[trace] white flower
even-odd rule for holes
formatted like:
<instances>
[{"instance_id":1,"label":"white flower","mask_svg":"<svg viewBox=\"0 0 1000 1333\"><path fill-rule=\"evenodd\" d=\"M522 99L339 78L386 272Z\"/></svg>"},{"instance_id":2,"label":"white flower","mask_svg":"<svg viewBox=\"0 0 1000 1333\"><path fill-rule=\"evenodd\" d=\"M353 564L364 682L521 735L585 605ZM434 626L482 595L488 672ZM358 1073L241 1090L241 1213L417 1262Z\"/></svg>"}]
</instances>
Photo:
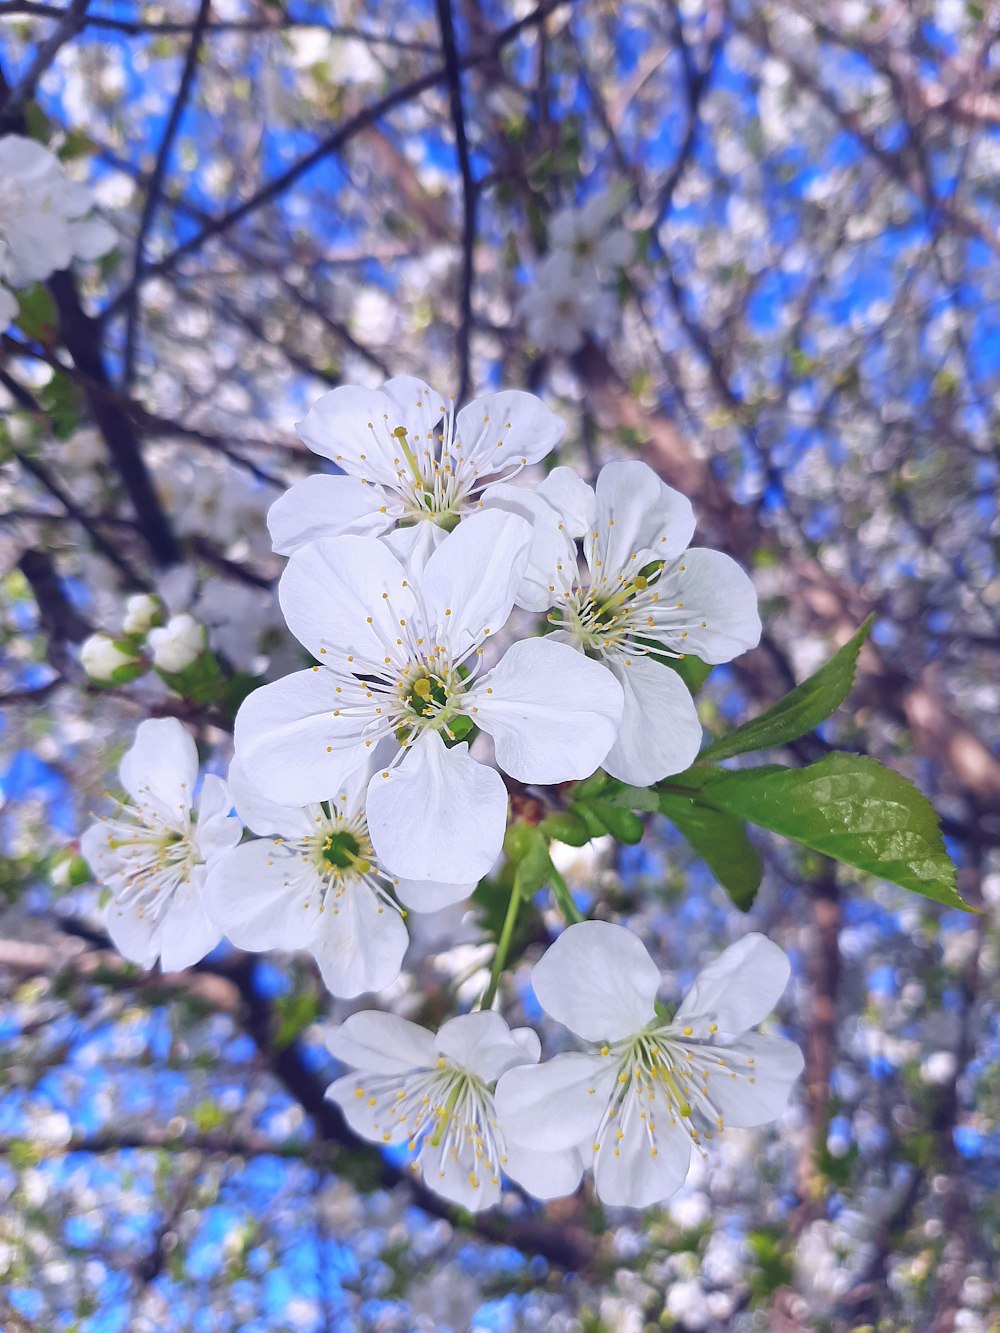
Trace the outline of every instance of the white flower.
<instances>
[{"instance_id":1,"label":"white flower","mask_svg":"<svg viewBox=\"0 0 1000 1333\"><path fill-rule=\"evenodd\" d=\"M172 674L181 672L196 661L205 650L207 637L205 626L197 621L188 613L182 613L171 617L165 626L153 628L149 632L147 641L152 654L154 664L159 670Z\"/></svg>"},{"instance_id":2,"label":"white flower","mask_svg":"<svg viewBox=\"0 0 1000 1333\"><path fill-rule=\"evenodd\" d=\"M647 465L636 460L606 464L593 490L568 468L555 468L534 492L506 485L493 490L486 504L526 516L535 525L531 556L516 600L527 610L548 612L559 639L604 662L622 684L625 700L621 729L603 767L625 782L643 786L689 767L698 753L702 733L694 703L680 676L664 662L691 653L711 664L725 662L758 644L761 628L753 584L735 561L718 551L686 548L696 524L689 500L662 482ZM587 573L581 573L575 541L582 538Z\"/></svg>"},{"instance_id":3,"label":"white flower","mask_svg":"<svg viewBox=\"0 0 1000 1333\"><path fill-rule=\"evenodd\" d=\"M208 863L240 841L241 823L230 815L231 799L225 782L213 775L205 776L195 818L191 803L198 776L198 758L195 743L178 719L151 719L139 724L134 744L120 764L119 777L132 801L88 828L81 837L81 850L96 878L110 889L112 897L105 911L106 926L115 945L126 958L150 968L158 956L165 971L179 970L200 960L218 944L222 934L206 915L201 898Z\"/></svg>"},{"instance_id":4,"label":"white flower","mask_svg":"<svg viewBox=\"0 0 1000 1333\"><path fill-rule=\"evenodd\" d=\"M116 678L116 673L141 666L141 660L133 651L120 648L111 637L106 634L98 632L89 636L80 646L80 661L88 676L97 681L108 682Z\"/></svg>"},{"instance_id":5,"label":"white flower","mask_svg":"<svg viewBox=\"0 0 1000 1333\"><path fill-rule=\"evenodd\" d=\"M491 481L508 480L525 466L543 459L561 439L565 426L538 398L526 392L510 390L485 395L455 413L454 406L425 383L410 376L396 376L375 390L343 385L321 396L297 428L302 439L314 452L334 462L345 476L313 475L293 485L270 509L268 523L276 552L288 554L315 538L344 534L379 535L393 532L392 545L397 554L425 559L436 544L467 514L475 509Z\"/></svg>"},{"instance_id":6,"label":"white flower","mask_svg":"<svg viewBox=\"0 0 1000 1333\"><path fill-rule=\"evenodd\" d=\"M491 512L468 518L436 548L421 574L409 574L383 541L347 535L314 542L291 556L278 592L289 628L321 664L265 686L248 696L236 720L236 749L249 780L274 801L305 804L330 797L380 739L395 736L405 746L401 755L372 778L367 797L368 826L378 858L395 873L410 879L473 882L489 870L500 850L506 824L507 793L499 773L471 758L465 738L475 725L492 735L498 766L520 781L549 784L585 777L600 764L616 734L621 708L621 689L609 672L560 643L538 638L515 643L492 670L478 676L485 641L506 624L524 567L532 531L515 515Z\"/></svg>"},{"instance_id":7,"label":"white flower","mask_svg":"<svg viewBox=\"0 0 1000 1333\"><path fill-rule=\"evenodd\" d=\"M569 355L581 348L587 334L606 338L613 328L618 314L618 303L614 294L603 287L593 271L580 269L569 252L557 250L548 255L536 265L530 286L522 295L519 308L529 338L539 347L547 351Z\"/></svg>"},{"instance_id":8,"label":"white flower","mask_svg":"<svg viewBox=\"0 0 1000 1333\"><path fill-rule=\"evenodd\" d=\"M373 852L364 813L364 793L371 774L367 765L348 777L343 790L324 805L289 808L266 800L248 784L237 760L230 769L230 784L238 813L260 839L240 844L216 861L208 876L203 896L208 913L235 945L248 950L307 949L315 956L328 989L336 996L350 997L390 985L397 978L409 938L391 890L416 911L434 911L466 898L474 886L402 881L387 873Z\"/></svg>"},{"instance_id":9,"label":"white flower","mask_svg":"<svg viewBox=\"0 0 1000 1333\"><path fill-rule=\"evenodd\" d=\"M629 263L634 253L634 242L631 235L614 221L624 201L620 189L594 196L581 206L561 209L552 218L549 225L549 238L553 249L565 251L580 269L595 269L603 279L611 278L615 270Z\"/></svg>"},{"instance_id":10,"label":"white flower","mask_svg":"<svg viewBox=\"0 0 1000 1333\"><path fill-rule=\"evenodd\" d=\"M163 603L154 595L140 593L129 596L126 601L122 627L124 633L137 636L143 636L162 619Z\"/></svg>"},{"instance_id":11,"label":"white flower","mask_svg":"<svg viewBox=\"0 0 1000 1333\"><path fill-rule=\"evenodd\" d=\"M429 1188L473 1212L488 1208L500 1200L502 1172L510 1176L536 1197L547 1199L572 1192L580 1181L581 1161L575 1150L551 1151L507 1143L497 1124L491 1087L506 1070L535 1064L539 1056L539 1039L531 1029L511 1029L497 1013L488 1010L461 1015L446 1022L436 1034L393 1014L369 1011L352 1015L328 1036L328 1047L337 1058L360 1072L334 1081L327 1093L341 1108L353 1131L379 1144L407 1144L419 1153L415 1165Z\"/></svg>"},{"instance_id":12,"label":"white flower","mask_svg":"<svg viewBox=\"0 0 1000 1333\"><path fill-rule=\"evenodd\" d=\"M114 230L101 219L78 220L93 207L89 189L68 179L58 158L47 148L33 140L14 134L0 137L0 180L4 183L0 198L0 241L3 252L2 276L13 286L22 286L48 278L55 271L67 268L74 258L89 260L100 257L113 247L117 239Z\"/></svg>"},{"instance_id":13,"label":"white flower","mask_svg":"<svg viewBox=\"0 0 1000 1333\"><path fill-rule=\"evenodd\" d=\"M500 1123L509 1141L527 1142L540 1151L580 1147L591 1152L597 1193L604 1203L642 1207L667 1199L686 1178L692 1150L721 1133L726 1125L750 1128L779 1117L804 1063L799 1048L788 1040L746 1031L766 1017L784 990L790 971L787 958L778 947L759 934L748 934L705 967L670 1022L658 1016L654 1004L660 981L660 972L639 939L623 927L593 920L567 928L534 968L531 983L544 1010L587 1042L600 1047L591 1053L565 1053L531 1070L513 1070L499 1082L496 1098Z\"/></svg>"}]
</instances>

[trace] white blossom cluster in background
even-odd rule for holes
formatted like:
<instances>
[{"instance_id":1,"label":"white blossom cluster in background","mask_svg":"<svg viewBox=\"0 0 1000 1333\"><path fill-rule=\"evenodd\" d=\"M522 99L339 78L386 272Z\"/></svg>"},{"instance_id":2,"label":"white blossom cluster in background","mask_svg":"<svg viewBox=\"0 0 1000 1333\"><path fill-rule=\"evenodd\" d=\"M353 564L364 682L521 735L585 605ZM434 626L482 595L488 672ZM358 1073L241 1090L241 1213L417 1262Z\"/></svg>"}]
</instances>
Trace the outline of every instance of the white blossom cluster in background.
<instances>
[{"instance_id":1,"label":"white blossom cluster in background","mask_svg":"<svg viewBox=\"0 0 1000 1333\"><path fill-rule=\"evenodd\" d=\"M458 411L420 380L400 375L374 391L344 385L318 400L299 427L304 441L339 470L300 480L272 506L268 521L275 549L290 556L278 590L281 612L313 664L252 691L237 715L229 786L209 773L198 797L195 744L176 718L143 721L119 774L130 799L84 834L83 853L109 892L106 925L121 953L147 966L182 967L198 961L225 936L242 949L309 951L332 995L350 998L393 985L409 943L406 912L433 913L463 901L500 858L508 825L508 791L583 780L601 767L624 783L647 784L688 768L702 736L693 700L672 664L690 651L707 663L725 662L756 644L761 630L752 583L729 556L691 546L692 506L639 461L610 463L591 488L566 466L529 485L525 469L545 458L562 438L563 424L533 395L515 390L488 394ZM607 921L571 923L534 969L533 986L542 1007L585 1047L544 1062L536 1033L509 1025L495 1008L495 980L473 1010L445 1021L436 1034L392 1013L360 1010L329 1035L330 1050L353 1070L329 1089L355 1131L379 1144L407 1144L428 1186L472 1211L497 1203L504 1174L541 1199L571 1193L588 1165L604 1202L645 1206L666 1198L684 1182L691 1157L729 1125L759 1125L780 1114L803 1060L792 1042L747 1031L769 1015L789 979L787 959L763 937L749 934L705 968L671 1020L657 1001L661 973L637 936ZM159 599L137 595L127 604L122 641L101 639L84 646L89 671L110 678L135 669L122 652L141 635L163 674L193 670L205 648L205 628L184 612L165 621Z\"/></svg>"},{"instance_id":2,"label":"white blossom cluster in background","mask_svg":"<svg viewBox=\"0 0 1000 1333\"><path fill-rule=\"evenodd\" d=\"M618 222L618 213L624 200L621 188L597 194L579 207L568 206L553 214L547 227L549 250L532 269L529 285L520 300L519 312L529 338L542 350L569 355L579 350L588 335L603 340L611 334L620 318L620 302L614 285L621 271L632 260L635 249L635 237Z\"/></svg>"},{"instance_id":3,"label":"white blossom cluster in background","mask_svg":"<svg viewBox=\"0 0 1000 1333\"><path fill-rule=\"evenodd\" d=\"M111 251L118 238L113 228L101 218L88 216L94 204L89 189L68 179L57 156L37 141L11 133L0 138L0 333L17 317L18 300L10 288L21 288L48 278L54 272L68 268L74 259L94 260Z\"/></svg>"}]
</instances>

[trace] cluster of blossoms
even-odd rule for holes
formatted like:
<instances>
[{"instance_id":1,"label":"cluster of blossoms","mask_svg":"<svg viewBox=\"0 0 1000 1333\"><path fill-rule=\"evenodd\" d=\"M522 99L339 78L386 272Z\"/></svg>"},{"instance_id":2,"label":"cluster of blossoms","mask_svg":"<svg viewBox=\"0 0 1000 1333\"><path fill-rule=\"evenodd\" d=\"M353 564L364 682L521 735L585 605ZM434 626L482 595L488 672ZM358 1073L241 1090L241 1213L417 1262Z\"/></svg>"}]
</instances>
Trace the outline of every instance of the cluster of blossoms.
<instances>
[{"instance_id":1,"label":"cluster of blossoms","mask_svg":"<svg viewBox=\"0 0 1000 1333\"><path fill-rule=\"evenodd\" d=\"M0 136L0 320L0 333L16 318L19 303L9 288L18 288L47 279L53 272L68 268L74 259L94 260L112 250L117 238L113 229L103 219L87 217L94 205L89 189L68 179L58 158L42 144L17 134Z\"/></svg>"},{"instance_id":2,"label":"cluster of blossoms","mask_svg":"<svg viewBox=\"0 0 1000 1333\"><path fill-rule=\"evenodd\" d=\"M312 665L253 691L238 712L229 786L207 775L196 822L191 808L198 766L193 744L178 721L145 722L120 774L132 802L85 834L84 853L111 892L107 921L118 946L137 961L193 962L225 935L242 949L308 949L332 994L348 998L386 987L399 975L408 941L404 909L428 913L464 900L499 858L508 825L508 781L537 788L588 778L600 767L629 784L648 784L689 767L702 737L693 701L672 663L691 651L707 662L726 662L758 641L760 626L752 584L734 562L718 552L688 548L695 524L690 504L639 461L610 463L592 488L562 466L531 487L518 474L547 456L562 437L562 423L533 395L512 390L490 394L457 412L421 380L398 376L377 390L341 387L322 397L299 427L304 441L339 469L300 481L274 504L268 518L275 549L290 556L279 586L279 606ZM621 926L586 921L569 927L535 967L533 985L543 1008L593 1048L542 1063L535 1033L510 1027L489 1005L446 1022L436 1035L389 1013L357 1012L330 1037L331 1051L355 1070L329 1090L356 1131L380 1143L408 1143L429 1186L471 1209L492 1204L506 1173L540 1198L571 1192L589 1159L602 1200L642 1206L668 1196L684 1179L692 1150L727 1125L757 1125L779 1113L802 1062L797 1048L782 1039L743 1034L773 1008L789 975L782 952L759 936L748 936L704 971L671 1022L655 1004L661 975L639 939Z\"/></svg>"},{"instance_id":3,"label":"cluster of blossoms","mask_svg":"<svg viewBox=\"0 0 1000 1333\"><path fill-rule=\"evenodd\" d=\"M94 681L104 684L124 684L136 678L150 665L165 675L178 675L198 661L207 648L206 628L187 612L169 616L162 600L154 594L137 593L126 600L120 633L116 637L100 631L91 635L81 644L80 659L85 671Z\"/></svg>"},{"instance_id":4,"label":"cluster of blossoms","mask_svg":"<svg viewBox=\"0 0 1000 1333\"><path fill-rule=\"evenodd\" d=\"M617 222L623 200L621 191L613 190L593 197L580 207L567 207L554 214L548 228L549 249L533 268L531 283L521 298L519 311L532 342L545 351L569 355L580 349L589 334L603 340L611 334L619 317L620 304L613 286L623 268L632 260L635 247L634 237Z\"/></svg>"}]
</instances>

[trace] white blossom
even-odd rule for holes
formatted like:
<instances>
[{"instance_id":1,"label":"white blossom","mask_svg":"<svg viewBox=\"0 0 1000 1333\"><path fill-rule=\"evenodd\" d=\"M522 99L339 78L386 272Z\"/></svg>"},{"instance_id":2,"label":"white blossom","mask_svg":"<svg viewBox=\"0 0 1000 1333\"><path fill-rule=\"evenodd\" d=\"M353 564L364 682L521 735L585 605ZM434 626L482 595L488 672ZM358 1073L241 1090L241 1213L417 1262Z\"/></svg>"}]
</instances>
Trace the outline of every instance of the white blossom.
<instances>
[{"instance_id":1,"label":"white blossom","mask_svg":"<svg viewBox=\"0 0 1000 1333\"><path fill-rule=\"evenodd\" d=\"M132 650L121 647L107 634L99 632L91 635L83 641L80 647L80 661L88 676L97 681L107 682L116 678L116 674L130 668L136 668L141 664L141 660Z\"/></svg>"},{"instance_id":2,"label":"white blossom","mask_svg":"<svg viewBox=\"0 0 1000 1333\"><path fill-rule=\"evenodd\" d=\"M74 258L89 260L98 258L113 247L117 235L107 223L97 218L85 219L93 204L89 189L68 179L58 158L45 146L19 134L0 136L0 280L18 288L47 278L54 272L69 267ZM16 311L16 302L0 284L0 329L7 326Z\"/></svg>"},{"instance_id":3,"label":"white blossom","mask_svg":"<svg viewBox=\"0 0 1000 1333\"><path fill-rule=\"evenodd\" d=\"M475 885L403 881L389 874L380 864L371 844L364 812L364 793L371 775L368 764L347 777L342 790L325 803L299 807L280 806L264 798L248 784L237 760L230 769L230 784L238 813L260 839L243 843L219 857L208 874L203 900L211 917L234 944L246 950L308 949L315 957L327 986L334 995L348 997L389 986L398 975L409 938L395 896L417 911L434 911L466 898Z\"/></svg>"},{"instance_id":4,"label":"white blossom","mask_svg":"<svg viewBox=\"0 0 1000 1333\"><path fill-rule=\"evenodd\" d=\"M496 1096L499 1121L510 1142L529 1143L538 1150L578 1147L592 1159L596 1191L604 1203L645 1207L668 1198L686 1179L692 1151L723 1132L726 1125L747 1127L763 1124L780 1115L803 1064L800 1048L788 1040L747 1031L769 1013L785 988L790 969L783 951L759 934L748 934L702 970L671 1021L664 1020L654 1007L661 973L637 936L623 927L599 920L569 926L533 969L532 984L542 1008L591 1046L589 1053L566 1053L530 1070L513 1070L500 1080Z\"/></svg>"},{"instance_id":5,"label":"white blossom","mask_svg":"<svg viewBox=\"0 0 1000 1333\"><path fill-rule=\"evenodd\" d=\"M582 1163L575 1150L551 1151L508 1142L497 1123L492 1088L505 1071L536 1064L540 1049L537 1035L530 1029L510 1029L501 1016L489 1010L460 1015L445 1022L436 1034L394 1014L366 1011L352 1015L328 1036L328 1046L336 1057L359 1072L336 1080L326 1094L340 1106L352 1130L377 1144L406 1144L419 1153L414 1164L429 1188L473 1212L488 1208L500 1200L502 1174L509 1175L536 1197L549 1198L573 1192L579 1181Z\"/></svg>"},{"instance_id":6,"label":"white blossom","mask_svg":"<svg viewBox=\"0 0 1000 1333\"><path fill-rule=\"evenodd\" d=\"M614 738L620 716L621 690L611 673L550 638L516 642L493 668L480 675L484 642L505 626L525 564L531 533L527 523L513 515L489 511L466 520L437 547L421 574L409 573L383 541L346 535L315 542L293 554L280 583L279 598L290 629L321 664L260 688L245 701L236 720L236 749L249 779L274 801L304 804L328 798L380 740L395 737L403 746L400 754L371 778L366 813L374 849L388 869L405 878L471 882L487 873L500 850L506 825L507 793L499 773L472 758L466 738L474 725L491 734L499 768L523 782L554 783L588 776L600 764Z\"/></svg>"},{"instance_id":7,"label":"white blossom","mask_svg":"<svg viewBox=\"0 0 1000 1333\"><path fill-rule=\"evenodd\" d=\"M312 475L292 486L270 509L268 523L276 551L287 555L315 538L342 534L391 536L396 554L426 558L433 548L465 515L475 510L491 482L510 479L527 465L543 459L561 439L565 425L536 396L522 391L507 390L480 397L459 411L426 383L409 376L396 376L375 390L343 385L323 395L296 428L311 450L335 463L344 476Z\"/></svg>"},{"instance_id":8,"label":"white blossom","mask_svg":"<svg viewBox=\"0 0 1000 1333\"><path fill-rule=\"evenodd\" d=\"M159 598L153 595L140 593L129 596L126 601L122 626L123 632L130 635L143 636L162 620L163 605Z\"/></svg>"},{"instance_id":9,"label":"white blossom","mask_svg":"<svg viewBox=\"0 0 1000 1333\"><path fill-rule=\"evenodd\" d=\"M178 970L197 962L219 943L222 934L206 914L201 897L208 864L239 841L242 825L230 814L231 800L226 783L214 775L206 775L195 810L194 793L198 777L198 756L194 741L178 719L150 719L139 724L134 743L121 762L118 776L131 801L122 803L114 815L100 819L82 834L81 850L96 878L112 892L105 911L105 922L114 944L125 957L149 968L159 956L164 970Z\"/></svg>"},{"instance_id":10,"label":"white blossom","mask_svg":"<svg viewBox=\"0 0 1000 1333\"><path fill-rule=\"evenodd\" d=\"M725 662L758 643L761 629L753 584L734 560L718 551L686 548L696 523L689 500L662 482L646 464L633 460L605 465L592 489L568 468L555 468L534 492L508 486L494 488L486 503L526 517L533 523L532 550L516 600L529 611L547 611L557 638L604 662L624 688L624 712L617 740L603 764L609 774L640 786L689 768L700 748L701 728L690 692L668 662L691 653L710 663ZM581 572L576 543L581 539L586 573Z\"/></svg>"},{"instance_id":11,"label":"white blossom","mask_svg":"<svg viewBox=\"0 0 1000 1333\"><path fill-rule=\"evenodd\" d=\"M154 665L160 670L172 674L181 672L196 661L205 650L207 639L206 628L187 612L170 617L166 625L150 629L147 639Z\"/></svg>"}]
</instances>

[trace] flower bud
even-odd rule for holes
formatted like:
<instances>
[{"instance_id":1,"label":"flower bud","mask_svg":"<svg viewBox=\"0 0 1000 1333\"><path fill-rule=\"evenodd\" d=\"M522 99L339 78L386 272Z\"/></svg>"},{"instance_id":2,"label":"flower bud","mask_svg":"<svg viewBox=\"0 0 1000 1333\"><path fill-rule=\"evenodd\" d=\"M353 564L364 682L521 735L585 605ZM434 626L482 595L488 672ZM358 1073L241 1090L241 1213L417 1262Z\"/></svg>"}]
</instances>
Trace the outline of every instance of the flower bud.
<instances>
[{"instance_id":1,"label":"flower bud","mask_svg":"<svg viewBox=\"0 0 1000 1333\"><path fill-rule=\"evenodd\" d=\"M106 633L94 633L81 644L80 655L81 664L89 677L98 682L124 683L138 675L142 667L142 660L125 645L115 641Z\"/></svg>"},{"instance_id":2,"label":"flower bud","mask_svg":"<svg viewBox=\"0 0 1000 1333\"><path fill-rule=\"evenodd\" d=\"M163 623L163 604L158 597L148 594L135 594L127 597L122 625L123 633L142 637L153 627Z\"/></svg>"},{"instance_id":3,"label":"flower bud","mask_svg":"<svg viewBox=\"0 0 1000 1333\"><path fill-rule=\"evenodd\" d=\"M151 629L148 635L148 644L152 653L154 666L159 670L171 674L182 672L199 658L206 648L206 628L187 612L171 617L165 626Z\"/></svg>"}]
</instances>

